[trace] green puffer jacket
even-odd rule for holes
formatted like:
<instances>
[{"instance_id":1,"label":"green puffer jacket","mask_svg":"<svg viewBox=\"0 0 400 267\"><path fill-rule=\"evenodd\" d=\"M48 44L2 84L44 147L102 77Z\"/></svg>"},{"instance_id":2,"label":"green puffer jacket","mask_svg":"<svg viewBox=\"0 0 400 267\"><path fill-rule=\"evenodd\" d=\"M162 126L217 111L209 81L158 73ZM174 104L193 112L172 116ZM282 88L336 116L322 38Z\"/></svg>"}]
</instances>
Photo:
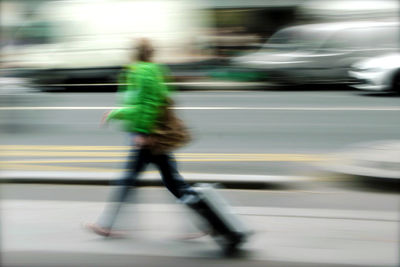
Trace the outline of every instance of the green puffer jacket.
<instances>
[{"instance_id":1,"label":"green puffer jacket","mask_svg":"<svg viewBox=\"0 0 400 267\"><path fill-rule=\"evenodd\" d=\"M122 107L111 112L106 120L122 120L124 124L124 131L133 132L148 134L153 132L160 110L160 106L165 105L167 97L169 97L169 92L168 87L164 84L165 70L157 64L148 62L140 62L126 66L124 70L119 77L119 84L123 84L119 88L119 96Z\"/></svg>"}]
</instances>

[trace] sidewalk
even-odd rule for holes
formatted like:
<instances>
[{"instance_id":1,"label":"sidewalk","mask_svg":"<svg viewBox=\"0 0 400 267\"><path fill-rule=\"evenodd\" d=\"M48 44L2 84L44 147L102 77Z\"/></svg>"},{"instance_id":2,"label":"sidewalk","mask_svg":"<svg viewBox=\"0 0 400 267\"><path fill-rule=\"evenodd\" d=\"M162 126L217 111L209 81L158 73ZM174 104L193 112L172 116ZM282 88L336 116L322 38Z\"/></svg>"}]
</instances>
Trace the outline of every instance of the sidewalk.
<instances>
[{"instance_id":1,"label":"sidewalk","mask_svg":"<svg viewBox=\"0 0 400 267\"><path fill-rule=\"evenodd\" d=\"M178 240L177 236L194 231L194 227L186 215L189 211L179 204L131 204L126 210L134 210L126 213L135 216L125 216L124 225L129 225L129 234L123 239L104 239L82 229L81 223L94 221L106 203L67 201L38 201L6 200L1 202L2 226L2 250L3 266L25 266L23 262L29 262L29 266L37 266L39 260L48 264L42 266L51 266L52 261L57 266L70 266L68 262L77 262L86 257L87 261L75 266L104 266L89 264L98 257L115 256L121 260L125 257L131 262L128 266L141 266L134 258L140 259L144 257L155 266L173 266L165 264L154 265L156 261L164 258L181 260L187 264L178 266L199 266L195 262L218 260L214 266L277 266L268 263L277 262L287 267L294 263L303 263L298 266L326 266L330 264L360 266L398 266L398 218L397 213L360 211L256 207L234 207L235 212L239 214L256 233L243 248L247 257L235 261L231 259L222 259L217 245L208 237L187 241ZM51 255L74 255L73 257L55 258ZM127 266L116 260L112 266ZM236 265L231 262L240 262L244 265Z\"/></svg>"}]
</instances>

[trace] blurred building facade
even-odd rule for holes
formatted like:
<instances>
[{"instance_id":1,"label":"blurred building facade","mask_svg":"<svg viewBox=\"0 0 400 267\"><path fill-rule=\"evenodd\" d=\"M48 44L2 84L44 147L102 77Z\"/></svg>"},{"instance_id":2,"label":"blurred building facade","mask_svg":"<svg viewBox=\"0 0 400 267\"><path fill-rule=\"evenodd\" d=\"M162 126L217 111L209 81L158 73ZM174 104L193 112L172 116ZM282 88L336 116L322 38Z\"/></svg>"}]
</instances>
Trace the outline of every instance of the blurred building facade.
<instances>
[{"instance_id":1,"label":"blurred building facade","mask_svg":"<svg viewBox=\"0 0 400 267\"><path fill-rule=\"evenodd\" d=\"M246 1L234 0L207 0L204 5L206 10L211 11L215 20L215 35L218 36L219 47L222 54L231 54L243 49L248 50L253 48L257 48L258 44L264 43L274 32L289 25L328 22L346 21L353 20L396 20L400 14L399 7L399 1L395 0L283 0L250 0Z\"/></svg>"},{"instance_id":2,"label":"blurred building facade","mask_svg":"<svg viewBox=\"0 0 400 267\"><path fill-rule=\"evenodd\" d=\"M203 33L214 39L213 44L222 53L230 53L222 50L236 50L257 48L259 44L264 42L276 31L288 25L342 20L371 19L394 19L399 15L398 0L329 0L323 1L315 0L211 0L194 1L190 0L180 0L183 4L187 2L196 2L200 12L206 13L213 18L212 27L204 30ZM23 24L31 19L40 5L47 2L86 2L81 0L3 0L1 4L2 44L11 38L13 28L17 24ZM85 0L92 3L97 4L92 0ZM125 0L132 3L137 0Z\"/></svg>"},{"instance_id":3,"label":"blurred building facade","mask_svg":"<svg viewBox=\"0 0 400 267\"><path fill-rule=\"evenodd\" d=\"M4 0L0 2L1 22L1 33L0 44L2 49L1 64L7 68L54 70L60 73L60 79L64 81L69 79L73 73L82 76L82 70L99 74L100 69L105 73L100 75L114 81L116 71L129 60L129 50L132 44L132 40L146 33L150 34L149 38L160 44L157 48L158 55L166 60L157 60L164 63L189 63L192 67L199 62L210 59L228 59L242 53L259 49L274 32L291 25L337 21L362 20L396 20L399 13L398 0L249 0L245 1L237 0ZM137 4L147 6L143 11L133 16ZM46 77L57 77L52 73L47 71ZM181 70L188 69L186 64Z\"/></svg>"}]
</instances>

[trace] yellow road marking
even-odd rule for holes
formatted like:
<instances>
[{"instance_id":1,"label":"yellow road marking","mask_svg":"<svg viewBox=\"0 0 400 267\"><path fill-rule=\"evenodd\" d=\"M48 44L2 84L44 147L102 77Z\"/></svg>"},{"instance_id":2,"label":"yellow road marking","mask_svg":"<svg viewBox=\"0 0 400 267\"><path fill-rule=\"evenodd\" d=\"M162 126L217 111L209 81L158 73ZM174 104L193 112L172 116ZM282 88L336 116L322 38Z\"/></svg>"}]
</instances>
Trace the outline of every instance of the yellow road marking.
<instances>
[{"instance_id":1,"label":"yellow road marking","mask_svg":"<svg viewBox=\"0 0 400 267\"><path fill-rule=\"evenodd\" d=\"M130 152L117 152L120 151L126 151L133 148L129 146L70 146L48 145L2 145L0 148L0 156L49 156L54 157L58 156L73 157L126 157ZM224 160L228 159L235 160L242 160L244 159L252 161L263 160L270 161L319 161L324 159L323 155L313 154L297 154L289 153L285 154L281 153L175 153L175 155L178 159L183 158L201 158L201 160ZM105 152L91 152L89 151L107 151ZM109 151L116 151L114 152L107 152Z\"/></svg>"},{"instance_id":2,"label":"yellow road marking","mask_svg":"<svg viewBox=\"0 0 400 267\"><path fill-rule=\"evenodd\" d=\"M308 162L323 161L324 159L323 157L303 155L275 155L271 155L256 157L243 157L239 156L233 157L219 157L215 155L206 156L202 157L185 157L185 155L181 155L176 157L177 162ZM53 163L107 163L124 162L126 161L125 157L120 159L65 159L55 160L51 159L35 160L6 160L1 162L1 164L30 164ZM48 156L68 156L63 154L37 154L35 155ZM75 155L68 155L78 157L84 155L82 154ZM27 154L22 155L27 157ZM95 155L90 154L91 157ZM106 158L106 155L102 156Z\"/></svg>"},{"instance_id":3,"label":"yellow road marking","mask_svg":"<svg viewBox=\"0 0 400 267\"><path fill-rule=\"evenodd\" d=\"M238 159L217 159L210 158L208 159L179 159L176 161L181 162L303 162L320 161L320 159L308 158L301 158L295 159L285 158L265 159L261 158L255 159L249 159L245 158L241 159L237 158Z\"/></svg>"},{"instance_id":4,"label":"yellow road marking","mask_svg":"<svg viewBox=\"0 0 400 267\"><path fill-rule=\"evenodd\" d=\"M2 167L3 170L17 170L15 169L24 170L35 171L39 170L56 171L91 171L102 172L106 172L125 171L122 169L114 169L87 167L81 167L59 166L37 165L21 164L7 164L3 166Z\"/></svg>"},{"instance_id":5,"label":"yellow road marking","mask_svg":"<svg viewBox=\"0 0 400 267\"><path fill-rule=\"evenodd\" d=\"M4 145L0 147L0 154L13 153L55 153L53 152L40 152L43 151L54 151L61 150L61 152L56 152L57 153L91 153L86 151L109 151L129 150L133 148L129 146L22 146L18 146ZM309 154L280 153L217 153L173 153L178 156L180 155L197 157L198 156L208 156L212 155L221 156L261 156L270 155L277 156L282 155L284 156L289 155L293 156L306 155L311 155ZM96 152L95 155L113 155L112 152L104 152L104 154L100 154ZM120 155L126 155L127 152L115 152L118 153L125 153ZM74 151L76 152L62 152L63 151ZM84 150L86 152L80 152Z\"/></svg>"},{"instance_id":6,"label":"yellow road marking","mask_svg":"<svg viewBox=\"0 0 400 267\"><path fill-rule=\"evenodd\" d=\"M73 160L18 160L4 161L0 162L0 164L4 164L5 166L9 164L36 164L51 163L49 164L56 163L105 163L124 162L128 160L124 159L87 159L77 160L71 159Z\"/></svg>"},{"instance_id":7,"label":"yellow road marking","mask_svg":"<svg viewBox=\"0 0 400 267\"><path fill-rule=\"evenodd\" d=\"M127 171L126 169L110 168L100 168L80 167L58 166L39 165L19 164L9 164L11 165L7 165L8 169L15 169L24 170L35 171L39 170L56 171L86 171L105 172L122 172ZM143 174L150 174L159 173L158 171L144 171Z\"/></svg>"},{"instance_id":8,"label":"yellow road marking","mask_svg":"<svg viewBox=\"0 0 400 267\"><path fill-rule=\"evenodd\" d=\"M0 150L54 150L63 150L72 151L76 150L93 151L108 151L129 150L133 148L130 146L73 146L43 145L39 146L35 145L0 145Z\"/></svg>"},{"instance_id":9,"label":"yellow road marking","mask_svg":"<svg viewBox=\"0 0 400 267\"><path fill-rule=\"evenodd\" d=\"M22 157L42 157L42 159L6 160L1 161L0 165L2 169L46 170L69 171L87 171L108 172L123 171L122 169L114 168L91 167L69 166L58 166L52 164L68 164L91 163L121 163L126 162L126 158L129 154L128 150L133 148L129 146L82 146L40 145L4 145L0 147L0 156L5 158ZM199 162L314 162L328 159L322 154L266 153L174 153L178 162L190 162L194 163ZM66 157L57 160L57 157Z\"/></svg>"},{"instance_id":10,"label":"yellow road marking","mask_svg":"<svg viewBox=\"0 0 400 267\"><path fill-rule=\"evenodd\" d=\"M35 171L39 170L56 171L85 171L106 172L123 172L127 170L125 169L111 168L103 168L81 167L59 166L38 165L20 164L11 164L5 166L8 167L3 169L8 169L17 170L15 169L24 170ZM146 171L142 173L146 173L144 174L152 173L159 173L156 171Z\"/></svg>"},{"instance_id":11,"label":"yellow road marking","mask_svg":"<svg viewBox=\"0 0 400 267\"><path fill-rule=\"evenodd\" d=\"M58 152L36 151L0 151L0 156L7 157L14 157L16 156L21 157L19 156L25 157L30 156L39 157L39 156L43 157L47 156L48 157L125 157L130 153L126 152L75 152L77 151L71 152Z\"/></svg>"}]
</instances>

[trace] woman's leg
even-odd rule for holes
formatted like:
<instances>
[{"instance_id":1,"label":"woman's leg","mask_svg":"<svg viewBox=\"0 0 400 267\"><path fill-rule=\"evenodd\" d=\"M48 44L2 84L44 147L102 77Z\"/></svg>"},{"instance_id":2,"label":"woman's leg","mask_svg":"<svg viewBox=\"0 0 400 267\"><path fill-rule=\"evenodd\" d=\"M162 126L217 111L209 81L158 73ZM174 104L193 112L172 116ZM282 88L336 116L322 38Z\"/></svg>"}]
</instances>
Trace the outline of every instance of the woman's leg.
<instances>
[{"instance_id":1,"label":"woman's leg","mask_svg":"<svg viewBox=\"0 0 400 267\"><path fill-rule=\"evenodd\" d=\"M176 198L180 198L186 193L191 191L191 186L186 183L180 175L177 168L177 164L174 158L171 154L161 154L159 155L153 155L152 161L158 168L161 174L162 178L164 184L167 188Z\"/></svg>"},{"instance_id":2,"label":"woman's leg","mask_svg":"<svg viewBox=\"0 0 400 267\"><path fill-rule=\"evenodd\" d=\"M173 156L169 154L163 154L161 155L154 155L152 162L156 164L161 173L164 184L167 188L176 198L180 199L184 202L203 218L211 223L207 214L202 213L198 208L198 198L196 193L190 185L186 183L180 175L178 171L177 165L175 160ZM191 233L183 235L180 239L189 239L198 238L208 234L213 230L201 226L200 228L202 228L201 232ZM190 204L191 200L194 203Z\"/></svg>"},{"instance_id":3,"label":"woman's leg","mask_svg":"<svg viewBox=\"0 0 400 267\"><path fill-rule=\"evenodd\" d=\"M146 149L142 149L138 150L134 149L130 153L129 159L126 167L128 171L125 173L124 177L116 182L117 187L113 193L111 197L110 202L106 207L99 219L97 224L101 227L107 229L111 229L117 217L122 205L127 199L129 195L131 190L136 184L138 176L145 168L148 164L150 159L150 152Z\"/></svg>"}]
</instances>

